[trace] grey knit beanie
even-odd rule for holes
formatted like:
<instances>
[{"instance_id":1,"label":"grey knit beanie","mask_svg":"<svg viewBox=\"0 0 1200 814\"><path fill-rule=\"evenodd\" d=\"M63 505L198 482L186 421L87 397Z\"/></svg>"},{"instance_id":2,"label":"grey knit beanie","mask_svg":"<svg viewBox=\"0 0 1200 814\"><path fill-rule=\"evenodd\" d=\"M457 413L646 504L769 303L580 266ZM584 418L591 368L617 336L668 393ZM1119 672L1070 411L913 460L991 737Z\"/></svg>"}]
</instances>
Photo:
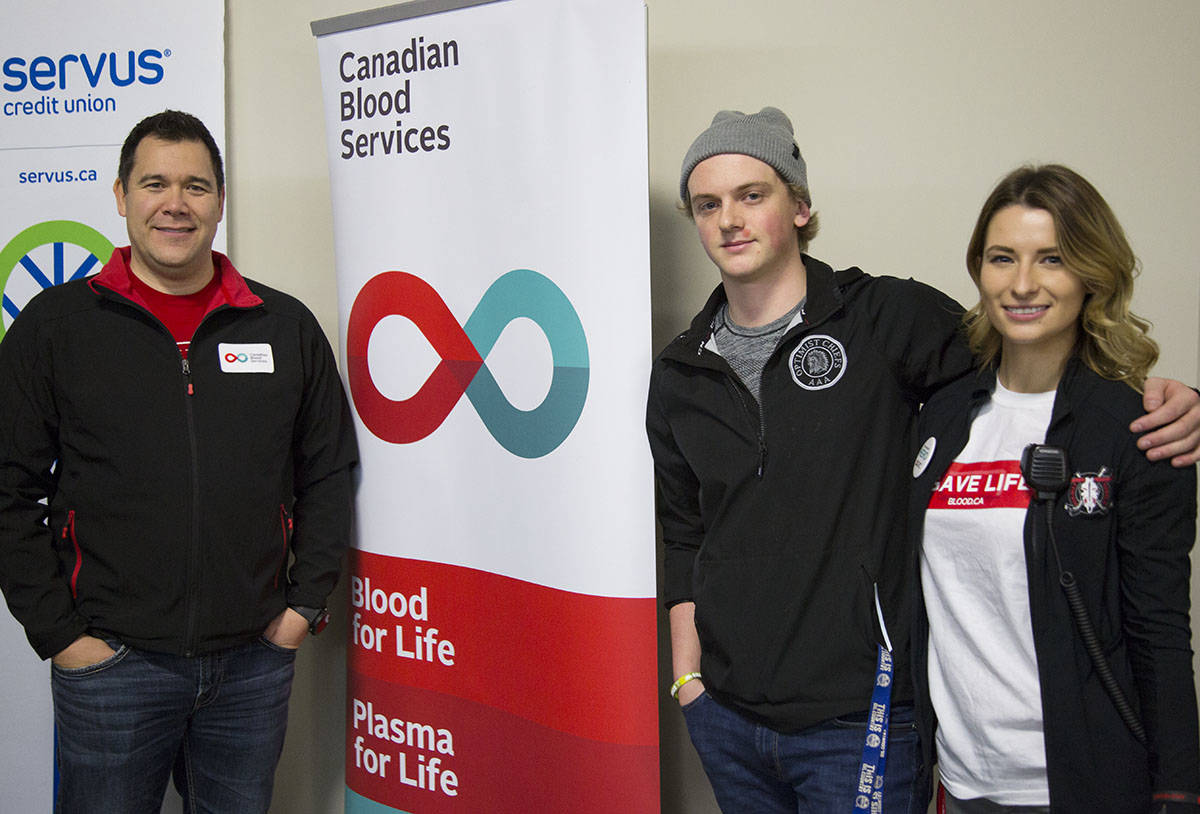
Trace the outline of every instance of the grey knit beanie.
<instances>
[{"instance_id":1,"label":"grey knit beanie","mask_svg":"<svg viewBox=\"0 0 1200 814\"><path fill-rule=\"evenodd\" d=\"M802 185L807 190L806 165L794 140L792 123L783 112L773 107L764 107L759 113L745 114L739 111L724 110L716 114L710 126L695 139L683 160L680 184L680 196L685 202L688 198L688 180L693 170L701 161L716 155L729 153L742 154L756 158L773 167L786 182Z\"/></svg>"}]
</instances>

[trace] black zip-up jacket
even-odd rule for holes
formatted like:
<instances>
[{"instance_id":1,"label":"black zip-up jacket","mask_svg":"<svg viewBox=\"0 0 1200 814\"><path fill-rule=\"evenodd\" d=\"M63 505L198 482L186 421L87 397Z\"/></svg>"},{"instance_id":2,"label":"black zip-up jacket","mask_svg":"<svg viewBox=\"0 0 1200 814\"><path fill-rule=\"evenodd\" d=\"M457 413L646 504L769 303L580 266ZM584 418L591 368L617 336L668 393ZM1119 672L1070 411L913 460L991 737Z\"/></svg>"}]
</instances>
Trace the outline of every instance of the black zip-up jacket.
<instances>
[{"instance_id":1,"label":"black zip-up jacket","mask_svg":"<svg viewBox=\"0 0 1200 814\"><path fill-rule=\"evenodd\" d=\"M804 322L789 329L765 365L761 385L762 408L708 340L724 291L719 286L689 330L670 343L653 365L646 425L657 476L658 510L665 546L665 603L695 601L705 686L717 699L784 733L869 707L880 637L872 586L877 582L897 665L907 665L910 616L905 485L911 476L910 437L918 407L934 390L971 369L971 358L959 333L961 307L937 291L914 281L871 277L856 268L838 272L806 255L807 297ZM893 702L912 700L908 669L898 669Z\"/></svg>"},{"instance_id":2,"label":"black zip-up jacket","mask_svg":"<svg viewBox=\"0 0 1200 814\"><path fill-rule=\"evenodd\" d=\"M132 299L127 249L118 249L99 275L45 290L28 303L0 344L0 589L39 657L52 657L86 631L112 634L136 648L189 655L210 652L254 639L287 604L321 608L337 580L349 533L352 494L350 472L357 455L348 407L329 345L311 313L292 297L240 277L225 256L213 253L228 303L207 313L191 341L186 363L165 325Z\"/></svg>"},{"instance_id":3,"label":"black zip-up jacket","mask_svg":"<svg viewBox=\"0 0 1200 814\"><path fill-rule=\"evenodd\" d=\"M1089 475L1100 478L1091 494L1071 487L1054 502L1053 526L1064 569L1074 574L1091 621L1118 684L1138 714L1148 736L1149 749L1136 742L1096 675L1059 582L1059 571L1047 539L1044 506L1032 501L1025 519L1024 542L1031 616L1040 683L1051 812L1055 814L1144 814L1151 810L1151 792L1179 792L1194 801L1200 790L1200 752L1189 621L1189 554L1195 538L1196 469L1175 469L1166 461L1150 463L1127 426L1143 413L1140 395L1126 385L1102 378L1073 358L1059 384L1045 443L1066 449L1069 471L1079 487ZM929 698L927 677L928 625L919 576L919 558L925 510L932 490L968 441L971 423L994 389L994 371L968 376L933 397L921 413L917 440L937 439L932 458L913 483L911 512L916 596L913 653L924 758L921 782L929 791L936 721ZM1197 805L1168 804L1166 811L1197 812Z\"/></svg>"}]
</instances>

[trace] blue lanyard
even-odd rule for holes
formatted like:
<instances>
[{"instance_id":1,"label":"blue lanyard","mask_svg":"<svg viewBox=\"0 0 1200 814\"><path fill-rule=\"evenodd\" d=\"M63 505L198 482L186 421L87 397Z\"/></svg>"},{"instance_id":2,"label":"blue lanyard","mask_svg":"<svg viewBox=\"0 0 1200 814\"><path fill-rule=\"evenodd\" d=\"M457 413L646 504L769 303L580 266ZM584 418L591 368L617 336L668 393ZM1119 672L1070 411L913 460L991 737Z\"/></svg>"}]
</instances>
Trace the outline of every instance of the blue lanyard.
<instances>
[{"instance_id":1,"label":"blue lanyard","mask_svg":"<svg viewBox=\"0 0 1200 814\"><path fill-rule=\"evenodd\" d=\"M894 667L891 650L891 644L883 618L876 584L875 589L875 602L882 633L887 646L877 645L878 653L877 666L862 755L853 811L868 811L874 814L881 814L883 810L883 790Z\"/></svg>"}]
</instances>

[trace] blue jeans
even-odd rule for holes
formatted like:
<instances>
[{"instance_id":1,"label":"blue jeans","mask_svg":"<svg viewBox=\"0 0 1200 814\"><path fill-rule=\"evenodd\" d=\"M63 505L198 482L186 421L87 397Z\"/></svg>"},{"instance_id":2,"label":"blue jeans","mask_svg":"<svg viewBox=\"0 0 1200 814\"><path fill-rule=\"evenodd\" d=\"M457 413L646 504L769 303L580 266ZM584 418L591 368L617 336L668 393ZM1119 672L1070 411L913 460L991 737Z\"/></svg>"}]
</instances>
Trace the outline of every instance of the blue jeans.
<instances>
[{"instance_id":1,"label":"blue jeans","mask_svg":"<svg viewBox=\"0 0 1200 814\"><path fill-rule=\"evenodd\" d=\"M783 734L756 723L716 701L706 692L682 708L688 729L723 814L830 814L848 814L853 810L866 731L866 713L853 719L833 719L793 734ZM925 809L913 799L913 781L919 756L918 741L911 705L893 707L889 731L883 805L884 814L917 814Z\"/></svg>"},{"instance_id":2,"label":"blue jeans","mask_svg":"<svg viewBox=\"0 0 1200 814\"><path fill-rule=\"evenodd\" d=\"M92 812L155 813L161 809L165 788L173 772L186 812L267 812L270 803L274 773L284 739L295 652L263 640L195 658L132 649L112 639L115 654L102 662L79 669L52 668L52 691L57 737L57 770L56 813Z\"/></svg>"}]
</instances>

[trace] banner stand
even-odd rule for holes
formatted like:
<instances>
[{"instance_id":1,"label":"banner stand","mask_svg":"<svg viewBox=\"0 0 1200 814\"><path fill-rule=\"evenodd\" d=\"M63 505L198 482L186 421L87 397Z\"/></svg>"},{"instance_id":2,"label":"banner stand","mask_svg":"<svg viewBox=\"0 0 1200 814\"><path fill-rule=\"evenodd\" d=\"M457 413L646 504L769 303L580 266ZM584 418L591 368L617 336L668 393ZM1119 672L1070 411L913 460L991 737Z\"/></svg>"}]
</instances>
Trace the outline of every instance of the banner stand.
<instances>
[{"instance_id":1,"label":"banner stand","mask_svg":"<svg viewBox=\"0 0 1200 814\"><path fill-rule=\"evenodd\" d=\"M420 1L313 23L324 90L344 368L356 420L362 464L355 547L351 557L346 754L346 812L658 812L657 649L653 477L643 429L650 334L645 6L640 0L504 0L488 2Z\"/></svg>"}]
</instances>

